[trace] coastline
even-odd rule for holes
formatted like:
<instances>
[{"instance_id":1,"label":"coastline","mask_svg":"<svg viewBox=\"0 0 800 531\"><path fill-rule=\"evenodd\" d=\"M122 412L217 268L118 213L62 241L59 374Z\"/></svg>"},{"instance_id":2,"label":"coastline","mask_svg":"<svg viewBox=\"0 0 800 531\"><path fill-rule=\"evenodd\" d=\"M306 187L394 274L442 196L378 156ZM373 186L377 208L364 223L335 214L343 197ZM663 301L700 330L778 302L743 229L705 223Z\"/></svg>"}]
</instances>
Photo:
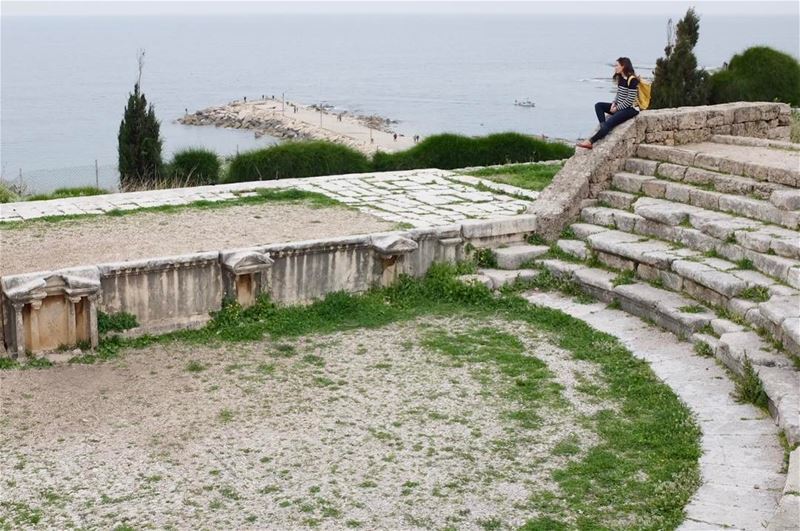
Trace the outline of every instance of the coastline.
<instances>
[{"instance_id":1,"label":"coastline","mask_svg":"<svg viewBox=\"0 0 800 531\"><path fill-rule=\"evenodd\" d=\"M399 133L391 130L391 120L376 116L360 116L344 111L335 113L329 106L305 105L279 99L266 98L252 101L236 100L230 103L211 107L186 114L175 121L183 125L202 126L212 125L219 127L252 130L256 138L267 135L282 139L325 140L345 145L368 155L377 151L392 152L408 149L414 145L414 139Z\"/></svg>"}]
</instances>

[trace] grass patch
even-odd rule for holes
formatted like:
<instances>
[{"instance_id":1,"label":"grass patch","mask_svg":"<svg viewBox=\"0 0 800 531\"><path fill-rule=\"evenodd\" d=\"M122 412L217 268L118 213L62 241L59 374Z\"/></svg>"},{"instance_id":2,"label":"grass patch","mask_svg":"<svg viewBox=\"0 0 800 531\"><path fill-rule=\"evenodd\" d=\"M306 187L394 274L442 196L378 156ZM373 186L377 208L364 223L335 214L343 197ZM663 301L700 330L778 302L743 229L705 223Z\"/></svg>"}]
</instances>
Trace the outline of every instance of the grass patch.
<instances>
[{"instance_id":1,"label":"grass patch","mask_svg":"<svg viewBox=\"0 0 800 531\"><path fill-rule=\"evenodd\" d=\"M482 248L480 249L473 249L472 258L477 266L480 268L495 268L498 266L496 256L492 249L486 248Z\"/></svg>"},{"instance_id":2,"label":"grass patch","mask_svg":"<svg viewBox=\"0 0 800 531\"><path fill-rule=\"evenodd\" d=\"M188 362L185 368L186 371L195 373L204 371L208 367L197 361L193 360Z\"/></svg>"},{"instance_id":3,"label":"grass patch","mask_svg":"<svg viewBox=\"0 0 800 531\"><path fill-rule=\"evenodd\" d=\"M565 402L561 395L562 387L558 384L544 362L526 353L524 345L518 337L489 327L476 329L466 332L453 334L443 330L428 333L421 344L432 350L441 352L461 361L483 363L494 361L498 366L501 373L510 378L513 384L505 393L507 397L519 404L519 409L509 412L509 417L520 422L524 428L535 428L540 425L541 419L537 412L543 404L564 406Z\"/></svg>"},{"instance_id":4,"label":"grass patch","mask_svg":"<svg viewBox=\"0 0 800 531\"><path fill-rule=\"evenodd\" d=\"M764 302L769 300L770 296L768 288L761 286L751 286L740 292L739 297L745 299L750 300L756 302Z\"/></svg>"},{"instance_id":5,"label":"grass patch","mask_svg":"<svg viewBox=\"0 0 800 531\"><path fill-rule=\"evenodd\" d=\"M756 268L751 260L747 258L743 258L743 259L737 261L736 263L737 269L744 270L753 270Z\"/></svg>"},{"instance_id":6,"label":"grass patch","mask_svg":"<svg viewBox=\"0 0 800 531\"><path fill-rule=\"evenodd\" d=\"M549 185L556 173L561 170L562 166L555 164L517 164L502 167L486 168L468 173L468 175L484 178L496 182L534 191L540 191Z\"/></svg>"},{"instance_id":7,"label":"grass patch","mask_svg":"<svg viewBox=\"0 0 800 531\"><path fill-rule=\"evenodd\" d=\"M701 341L694 344L694 350L697 355L704 357L713 357L714 353L710 345Z\"/></svg>"},{"instance_id":8,"label":"grass patch","mask_svg":"<svg viewBox=\"0 0 800 531\"><path fill-rule=\"evenodd\" d=\"M626 270L620 272L612 281L612 285L616 287L616 286L623 285L632 284L636 282L635 277L635 272L631 270Z\"/></svg>"},{"instance_id":9,"label":"grass patch","mask_svg":"<svg viewBox=\"0 0 800 531\"><path fill-rule=\"evenodd\" d=\"M691 305L687 306L682 306L677 309L683 313L695 314L699 313L703 313L707 309L705 307L698 305Z\"/></svg>"}]
</instances>

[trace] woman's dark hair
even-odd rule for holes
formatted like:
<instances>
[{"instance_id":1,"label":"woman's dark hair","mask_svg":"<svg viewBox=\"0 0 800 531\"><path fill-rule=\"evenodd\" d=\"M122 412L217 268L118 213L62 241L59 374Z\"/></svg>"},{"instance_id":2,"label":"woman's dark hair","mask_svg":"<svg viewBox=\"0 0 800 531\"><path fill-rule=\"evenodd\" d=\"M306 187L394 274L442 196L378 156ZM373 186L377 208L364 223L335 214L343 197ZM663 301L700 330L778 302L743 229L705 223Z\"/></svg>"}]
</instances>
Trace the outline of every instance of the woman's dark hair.
<instances>
[{"instance_id":1,"label":"woman's dark hair","mask_svg":"<svg viewBox=\"0 0 800 531\"><path fill-rule=\"evenodd\" d=\"M621 57L616 60L623 68L623 76L627 78L632 75L636 75L634 69L630 59L627 57ZM619 75L615 73L613 77L614 81L618 80Z\"/></svg>"}]
</instances>

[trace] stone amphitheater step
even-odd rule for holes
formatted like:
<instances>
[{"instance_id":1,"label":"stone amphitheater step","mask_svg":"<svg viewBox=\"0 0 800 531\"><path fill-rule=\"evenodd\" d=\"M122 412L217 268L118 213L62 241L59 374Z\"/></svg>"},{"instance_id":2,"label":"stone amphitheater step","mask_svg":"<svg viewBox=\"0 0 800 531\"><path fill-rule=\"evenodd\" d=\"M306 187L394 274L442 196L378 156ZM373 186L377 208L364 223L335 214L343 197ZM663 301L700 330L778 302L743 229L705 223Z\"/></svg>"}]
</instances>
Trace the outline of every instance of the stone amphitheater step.
<instances>
[{"instance_id":1,"label":"stone amphitheater step","mask_svg":"<svg viewBox=\"0 0 800 531\"><path fill-rule=\"evenodd\" d=\"M558 241L555 246L573 257L584 259L592 252L602 264L615 269L633 271L637 277L650 282L656 282L673 291L686 293L692 297L731 311L757 328L763 328L784 344L786 349L800 356L800 291L785 285L773 278L753 270L750 262L736 263L713 256L709 257L696 250L676 246L672 243L648 238L636 233L610 229L598 225L580 223L570 226L576 237L585 241L586 248L581 250L577 243L567 240ZM591 213L597 209L588 208L583 211Z\"/></svg>"},{"instance_id":2,"label":"stone amphitheater step","mask_svg":"<svg viewBox=\"0 0 800 531\"><path fill-rule=\"evenodd\" d=\"M745 177L760 181L764 181L796 188L800 185L800 152L781 149L720 144L711 142L696 144L689 144L679 147L645 144L637 146L636 157L658 162L666 162L683 166L688 166Z\"/></svg>"},{"instance_id":3,"label":"stone amphitheater step","mask_svg":"<svg viewBox=\"0 0 800 531\"><path fill-rule=\"evenodd\" d=\"M770 201L734 194L730 194L709 190L696 186L650 176L621 172L614 175L612 179L612 187L617 191L633 194L638 194L657 199L664 199L705 209L727 213L776 225L780 225L793 230L800 226L800 210L788 210L777 206ZM772 193L781 206L794 206L794 199L790 194L800 194L800 190L777 190Z\"/></svg>"},{"instance_id":4,"label":"stone amphitheater step","mask_svg":"<svg viewBox=\"0 0 800 531\"><path fill-rule=\"evenodd\" d=\"M769 402L770 411L778 424L785 432L792 445L800 441L800 374L790 359L754 332L732 321L720 318L706 306L675 292L638 282L615 285L616 273L582 264L555 259L537 259L536 262L556 276L576 282L582 290L598 299L609 303L614 302L627 312L651 321L683 338L707 345L706 349L734 373L742 374L745 358L750 360L763 383Z\"/></svg>"},{"instance_id":5,"label":"stone amphitheater step","mask_svg":"<svg viewBox=\"0 0 800 531\"><path fill-rule=\"evenodd\" d=\"M630 158L625 161L624 168L626 172L642 175L658 177L663 179L711 187L718 192L751 195L761 199L769 200L778 207L787 210L794 210L798 208L797 198L798 194L797 189L785 185L755 180L750 178L716 172L695 167L635 158ZM773 194L777 192L774 200L772 200Z\"/></svg>"},{"instance_id":6,"label":"stone amphitheater step","mask_svg":"<svg viewBox=\"0 0 800 531\"><path fill-rule=\"evenodd\" d=\"M494 252L499 269L510 270L519 269L524 263L529 262L535 258L547 253L549 250L549 246L535 245L516 245L508 247L495 249Z\"/></svg>"},{"instance_id":7,"label":"stone amphitheater step","mask_svg":"<svg viewBox=\"0 0 800 531\"><path fill-rule=\"evenodd\" d=\"M586 207L581 212L581 218L584 222L660 239L684 246L703 253L714 253L736 262L751 261L755 269L800 289L800 238L797 232L749 220L699 208L666 201L642 198L636 201L633 212L618 208L602 207Z\"/></svg>"}]
</instances>

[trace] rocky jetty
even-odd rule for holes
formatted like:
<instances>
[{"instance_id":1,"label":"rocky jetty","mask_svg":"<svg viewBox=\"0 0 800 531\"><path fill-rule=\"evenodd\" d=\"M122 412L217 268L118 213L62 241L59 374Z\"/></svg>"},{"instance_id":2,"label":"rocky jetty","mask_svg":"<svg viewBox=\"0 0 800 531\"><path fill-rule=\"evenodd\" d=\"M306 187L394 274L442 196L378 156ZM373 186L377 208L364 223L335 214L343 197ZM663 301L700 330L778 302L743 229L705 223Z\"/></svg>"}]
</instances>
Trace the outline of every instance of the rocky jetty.
<instances>
[{"instance_id":1,"label":"rocky jetty","mask_svg":"<svg viewBox=\"0 0 800 531\"><path fill-rule=\"evenodd\" d=\"M176 121L185 125L222 127L235 129L252 130L256 138L266 135L282 139L326 140L345 145L368 154L380 149L392 151L401 147L408 147L406 142L396 142L391 126L399 122L375 115L357 115L346 112L335 112L330 105L302 106L288 102L269 99L250 102L236 101L224 105L211 107L186 114ZM386 137L392 140L392 144L386 144Z\"/></svg>"}]
</instances>

